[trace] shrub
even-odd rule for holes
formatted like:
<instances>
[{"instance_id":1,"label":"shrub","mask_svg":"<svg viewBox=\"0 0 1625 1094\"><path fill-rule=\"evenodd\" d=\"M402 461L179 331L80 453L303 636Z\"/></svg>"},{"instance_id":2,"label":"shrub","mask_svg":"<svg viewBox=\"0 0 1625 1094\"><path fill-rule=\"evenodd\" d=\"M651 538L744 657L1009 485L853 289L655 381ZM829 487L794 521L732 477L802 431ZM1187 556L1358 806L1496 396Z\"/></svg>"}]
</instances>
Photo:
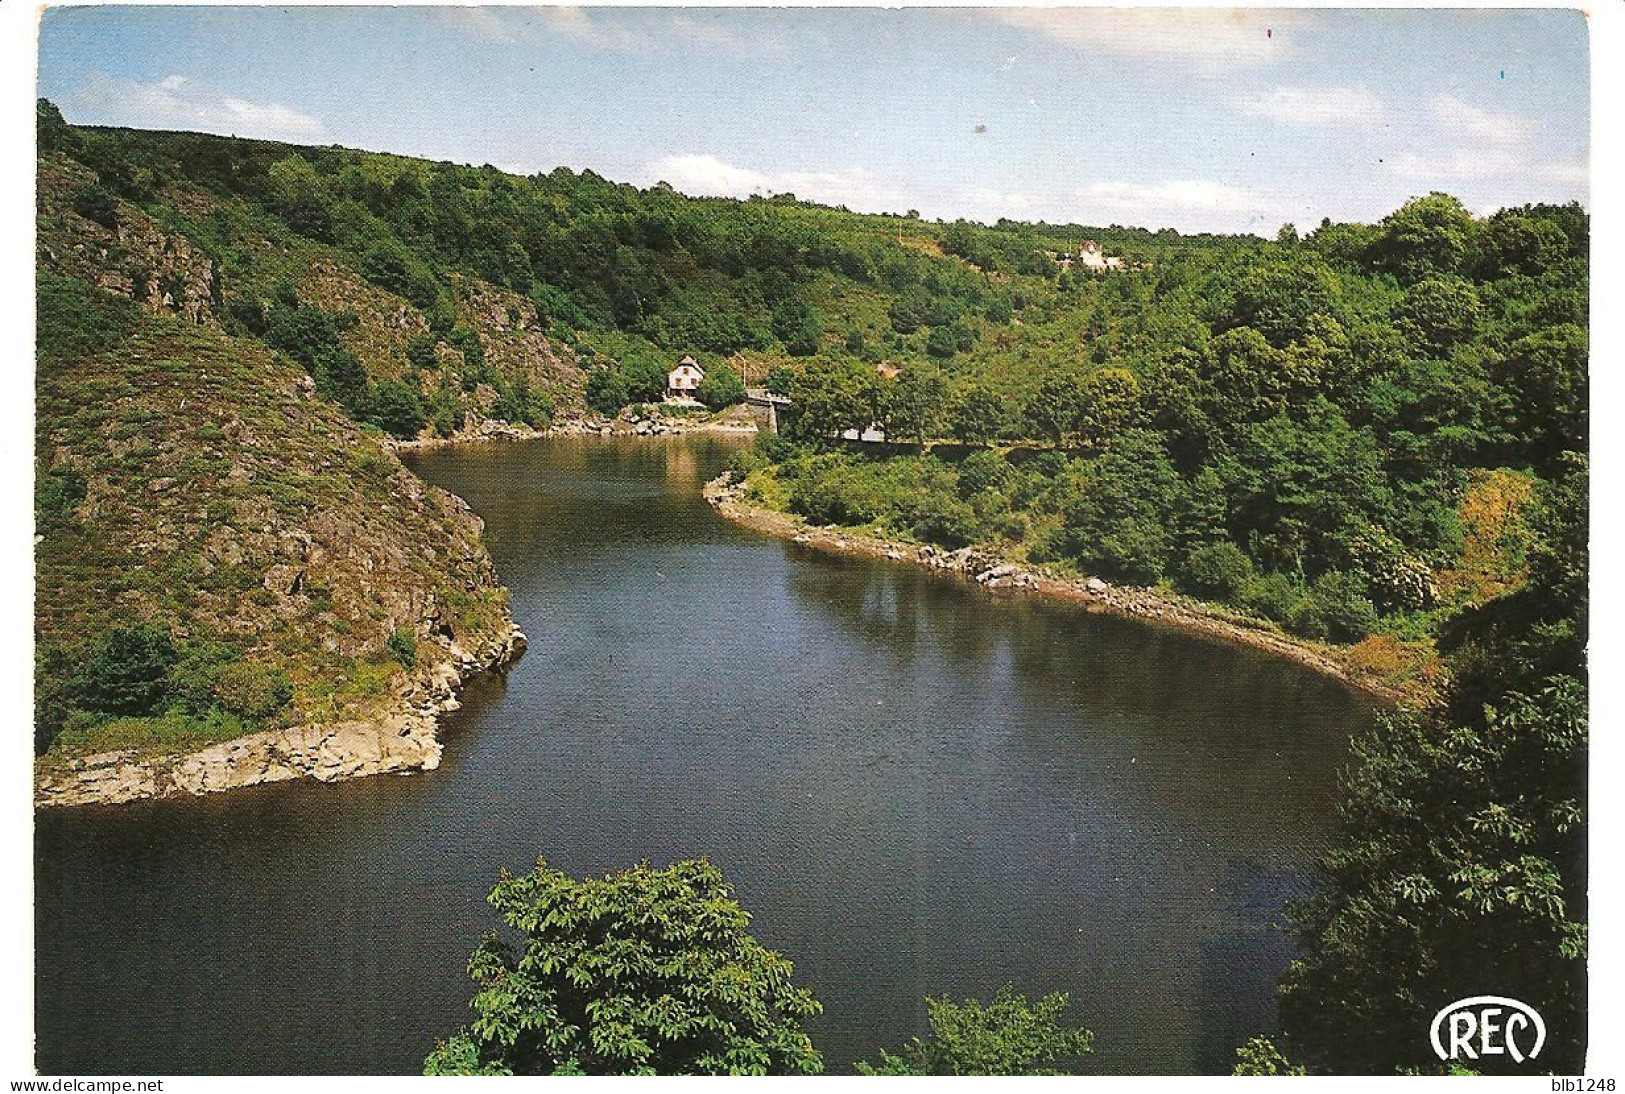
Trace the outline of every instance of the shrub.
<instances>
[{"instance_id":1,"label":"shrub","mask_svg":"<svg viewBox=\"0 0 1625 1094\"><path fill-rule=\"evenodd\" d=\"M1119 520L1109 525L1098 537L1079 542L1076 530L1069 530L1068 551L1085 569L1111 579L1130 583L1148 585L1154 584L1162 578L1170 543L1167 532L1154 520L1136 517Z\"/></svg>"},{"instance_id":2,"label":"shrub","mask_svg":"<svg viewBox=\"0 0 1625 1094\"><path fill-rule=\"evenodd\" d=\"M1016 993L1012 985L1005 985L987 1005L971 998L958 1005L947 996L926 1000L931 1030L930 1040L912 1039L898 1055L882 1050L878 1066L860 1062L856 1070L865 1075L1053 1075L1076 1073L1082 1057L1093 1052L1093 1033L1087 1029L1063 1024L1062 1017L1070 1001L1065 993L1056 992L1034 1002Z\"/></svg>"},{"instance_id":3,"label":"shrub","mask_svg":"<svg viewBox=\"0 0 1625 1094\"><path fill-rule=\"evenodd\" d=\"M235 647L207 639L199 639L184 644L177 652L177 661L169 671L167 697L172 703L191 715L204 715L216 702L216 686L221 670L241 658L241 651Z\"/></svg>"},{"instance_id":4,"label":"shrub","mask_svg":"<svg viewBox=\"0 0 1625 1094\"><path fill-rule=\"evenodd\" d=\"M176 653L168 628L140 624L110 628L97 639L84 665L75 690L76 696L85 708L106 713L129 715L147 715L157 709L167 692L167 676L176 659Z\"/></svg>"},{"instance_id":5,"label":"shrub","mask_svg":"<svg viewBox=\"0 0 1625 1094\"><path fill-rule=\"evenodd\" d=\"M292 682L279 669L248 661L239 661L220 668L214 690L218 704L223 711L257 722L261 722L280 712L293 698Z\"/></svg>"},{"instance_id":6,"label":"shrub","mask_svg":"<svg viewBox=\"0 0 1625 1094\"><path fill-rule=\"evenodd\" d=\"M36 279L37 345L40 365L45 366L76 360L118 344L134 326L138 313L136 305L129 299L96 289L83 282L42 272Z\"/></svg>"},{"instance_id":7,"label":"shrub","mask_svg":"<svg viewBox=\"0 0 1625 1094\"><path fill-rule=\"evenodd\" d=\"M402 626L395 629L386 640L386 649L405 669L411 670L416 664L418 648L418 636L412 627Z\"/></svg>"},{"instance_id":8,"label":"shrub","mask_svg":"<svg viewBox=\"0 0 1625 1094\"><path fill-rule=\"evenodd\" d=\"M109 229L116 229L118 222L116 203L112 194L99 185L92 183L82 187L75 192L72 199L72 209L79 215Z\"/></svg>"},{"instance_id":9,"label":"shrub","mask_svg":"<svg viewBox=\"0 0 1625 1094\"><path fill-rule=\"evenodd\" d=\"M585 386L585 398L589 407L600 415L613 416L630 401L627 385L617 371L603 367L588 374Z\"/></svg>"},{"instance_id":10,"label":"shrub","mask_svg":"<svg viewBox=\"0 0 1625 1094\"><path fill-rule=\"evenodd\" d=\"M1295 607L1304 598L1300 588L1289 576L1278 572L1265 575L1256 576L1245 584L1241 591L1241 601L1249 609L1263 617L1278 622L1285 622L1291 615Z\"/></svg>"},{"instance_id":11,"label":"shrub","mask_svg":"<svg viewBox=\"0 0 1625 1094\"><path fill-rule=\"evenodd\" d=\"M36 521L42 525L50 521L67 519L86 496L87 486L83 477L70 464L57 467L37 470L34 491Z\"/></svg>"},{"instance_id":12,"label":"shrub","mask_svg":"<svg viewBox=\"0 0 1625 1094\"><path fill-rule=\"evenodd\" d=\"M1003 456L989 449L970 453L960 464L958 470L958 483L961 496L968 497L986 490L1004 493L1015 477L1015 470Z\"/></svg>"},{"instance_id":13,"label":"shrub","mask_svg":"<svg viewBox=\"0 0 1625 1094\"><path fill-rule=\"evenodd\" d=\"M1186 559L1181 571L1182 582L1191 591L1201 596L1218 599L1232 599L1254 575L1251 560L1232 542L1226 540L1194 550Z\"/></svg>"},{"instance_id":14,"label":"shrub","mask_svg":"<svg viewBox=\"0 0 1625 1094\"><path fill-rule=\"evenodd\" d=\"M980 523L974 510L963 501L944 493L930 492L906 498L905 520L911 533L922 540L956 549L974 542L978 537Z\"/></svg>"},{"instance_id":15,"label":"shrub","mask_svg":"<svg viewBox=\"0 0 1625 1094\"><path fill-rule=\"evenodd\" d=\"M385 379L371 386L365 402L365 420L377 425L392 436L404 440L416 437L427 423L428 417L419 394L401 380Z\"/></svg>"},{"instance_id":16,"label":"shrub","mask_svg":"<svg viewBox=\"0 0 1625 1094\"><path fill-rule=\"evenodd\" d=\"M718 364L706 372L695 392L696 398L712 410L719 410L743 401L745 394L745 387L737 372L727 364Z\"/></svg>"},{"instance_id":17,"label":"shrub","mask_svg":"<svg viewBox=\"0 0 1625 1094\"><path fill-rule=\"evenodd\" d=\"M826 474L814 475L796 482L789 495L789 508L815 524L834 524L857 525L869 523L878 519L886 509L873 484L853 473L836 471Z\"/></svg>"},{"instance_id":18,"label":"shrub","mask_svg":"<svg viewBox=\"0 0 1625 1094\"><path fill-rule=\"evenodd\" d=\"M546 394L532 393L522 379L513 385L502 388L489 413L491 418L512 423L525 424L537 429L543 427L551 421L554 413L554 404Z\"/></svg>"},{"instance_id":19,"label":"shrub","mask_svg":"<svg viewBox=\"0 0 1625 1094\"><path fill-rule=\"evenodd\" d=\"M1268 1037L1257 1036L1236 1049L1236 1061L1231 1075L1238 1076L1302 1076L1306 1073L1303 1067L1292 1063Z\"/></svg>"},{"instance_id":20,"label":"shrub","mask_svg":"<svg viewBox=\"0 0 1625 1094\"><path fill-rule=\"evenodd\" d=\"M1326 638L1341 642L1357 640L1369 632L1376 619L1375 609L1365 594L1364 585L1356 575L1341 571L1328 571L1315 581L1306 597L1293 610L1288 621L1291 629L1307 637Z\"/></svg>"},{"instance_id":21,"label":"shrub","mask_svg":"<svg viewBox=\"0 0 1625 1094\"><path fill-rule=\"evenodd\" d=\"M438 339L431 334L415 335L405 346L405 355L409 364L421 370L432 370L438 367L438 358L437 351Z\"/></svg>"},{"instance_id":22,"label":"shrub","mask_svg":"<svg viewBox=\"0 0 1625 1094\"><path fill-rule=\"evenodd\" d=\"M430 307L436 302L439 286L429 268L398 241L386 239L373 244L362 256L360 270L362 276L382 287L403 297L420 308Z\"/></svg>"}]
</instances>

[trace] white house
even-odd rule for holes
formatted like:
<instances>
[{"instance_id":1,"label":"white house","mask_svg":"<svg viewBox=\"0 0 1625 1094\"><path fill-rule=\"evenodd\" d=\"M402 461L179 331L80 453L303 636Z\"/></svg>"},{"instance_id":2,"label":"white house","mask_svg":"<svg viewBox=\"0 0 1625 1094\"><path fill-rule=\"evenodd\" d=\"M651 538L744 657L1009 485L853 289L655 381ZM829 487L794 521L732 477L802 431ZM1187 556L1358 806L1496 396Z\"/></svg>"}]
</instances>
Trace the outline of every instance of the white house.
<instances>
[{"instance_id":1,"label":"white house","mask_svg":"<svg viewBox=\"0 0 1625 1094\"><path fill-rule=\"evenodd\" d=\"M1122 258L1115 256L1105 256L1098 242L1091 240L1083 242L1077 259L1084 267L1094 270L1121 269L1122 265Z\"/></svg>"},{"instance_id":2,"label":"white house","mask_svg":"<svg viewBox=\"0 0 1625 1094\"><path fill-rule=\"evenodd\" d=\"M668 373L667 393L674 396L692 396L704 377L704 369L690 356L686 356Z\"/></svg>"}]
</instances>

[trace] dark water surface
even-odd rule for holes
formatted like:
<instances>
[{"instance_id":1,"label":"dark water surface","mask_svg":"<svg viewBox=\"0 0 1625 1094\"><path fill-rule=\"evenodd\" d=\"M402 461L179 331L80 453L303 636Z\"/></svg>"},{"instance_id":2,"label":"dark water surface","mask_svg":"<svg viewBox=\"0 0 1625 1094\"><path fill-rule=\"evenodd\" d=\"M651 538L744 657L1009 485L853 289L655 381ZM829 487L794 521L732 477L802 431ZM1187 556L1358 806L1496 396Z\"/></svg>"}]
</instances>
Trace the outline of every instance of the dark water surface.
<instances>
[{"instance_id":1,"label":"dark water surface","mask_svg":"<svg viewBox=\"0 0 1625 1094\"><path fill-rule=\"evenodd\" d=\"M1096 1068L1114 1072L1223 1071L1241 1040L1273 1024L1273 985L1291 951L1276 923L1326 837L1347 736L1370 716L1365 703L1334 684L1280 660L1147 625L990 595L901 565L828 557L727 525L699 497L732 446L714 438L542 441L417 455L422 475L459 493L486 519L489 545L531 647L507 676L476 680L447 726L445 763L437 772L332 785L284 784L191 800L42 813L37 829L37 1060L45 1072L407 1072L467 1014L466 956L492 921L483 900L499 869L525 870L539 854L578 874L703 854L723 866L766 944L785 951L827 1010L812 1029L833 1071L923 1031L925 994L989 995L1007 980L1030 994L1065 988L1097 1037Z\"/></svg>"}]
</instances>

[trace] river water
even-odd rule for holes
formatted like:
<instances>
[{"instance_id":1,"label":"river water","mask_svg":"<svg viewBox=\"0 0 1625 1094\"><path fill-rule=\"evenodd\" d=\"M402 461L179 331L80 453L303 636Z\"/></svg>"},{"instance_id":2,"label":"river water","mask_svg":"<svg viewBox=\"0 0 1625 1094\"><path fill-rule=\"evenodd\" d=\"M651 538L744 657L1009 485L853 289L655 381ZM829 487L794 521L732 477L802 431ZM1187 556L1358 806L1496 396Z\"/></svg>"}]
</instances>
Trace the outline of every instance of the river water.
<instances>
[{"instance_id":1,"label":"river water","mask_svg":"<svg viewBox=\"0 0 1625 1094\"><path fill-rule=\"evenodd\" d=\"M42 1071L79 1073L407 1072L467 1014L466 955L494 923L482 900L501 868L524 870L539 856L578 874L704 854L725 869L763 942L786 953L827 1011L810 1029L834 1072L924 1030L924 995L989 996L1006 981L1031 994L1069 990L1077 1017L1097 1032L1096 1071L1226 1071L1236 1044L1273 1027L1273 985L1292 953L1280 917L1326 840L1348 736L1372 716L1367 702L1294 664L1147 624L987 593L901 564L831 557L728 525L699 496L737 441L696 438L552 440L414 454L414 469L463 496L487 521L487 541L531 647L506 675L476 679L447 723L445 763L434 773L335 784L282 784L199 799L42 812L36 831L37 1054Z\"/></svg>"}]
</instances>

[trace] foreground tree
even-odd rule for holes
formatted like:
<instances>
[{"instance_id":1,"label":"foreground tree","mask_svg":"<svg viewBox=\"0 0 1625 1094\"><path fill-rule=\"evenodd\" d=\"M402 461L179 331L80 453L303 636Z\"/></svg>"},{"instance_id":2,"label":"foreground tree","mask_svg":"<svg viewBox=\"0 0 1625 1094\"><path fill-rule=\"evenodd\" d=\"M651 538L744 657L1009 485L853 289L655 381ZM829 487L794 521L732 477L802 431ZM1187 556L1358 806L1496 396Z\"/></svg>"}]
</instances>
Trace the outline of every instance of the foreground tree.
<instances>
[{"instance_id":1,"label":"foreground tree","mask_svg":"<svg viewBox=\"0 0 1625 1094\"><path fill-rule=\"evenodd\" d=\"M822 1010L810 993L791 984L792 963L764 947L746 931L750 916L740 907L718 868L701 859L657 869L645 864L597 879L576 879L540 860L532 873L502 877L488 899L517 941L490 936L475 950L467 969L476 986L472 1023L435 1048L425 1062L425 1074L791 1074L820 1072L823 1061L799 1023Z\"/></svg>"},{"instance_id":2,"label":"foreground tree","mask_svg":"<svg viewBox=\"0 0 1625 1094\"><path fill-rule=\"evenodd\" d=\"M881 1051L879 1064L857 1063L858 1072L868 1075L1055 1075L1075 1073L1082 1057L1093 1052L1093 1032L1063 1024L1063 1015L1068 1005L1068 994L1057 992L1032 1002L1006 984L987 1006L972 998L959 1005L946 996L926 1000L931 1030L929 1040L913 1039L897 1054Z\"/></svg>"},{"instance_id":3,"label":"foreground tree","mask_svg":"<svg viewBox=\"0 0 1625 1094\"><path fill-rule=\"evenodd\" d=\"M1327 886L1298 910L1304 954L1283 981L1281 1017L1288 1053L1318 1073L1441 1071L1425 1035L1425 1023L1455 999L1487 994L1511 996L1540 1011L1550 1034L1538 1066L1560 1074L1581 1069L1585 1054L1586 856L1584 804L1588 728L1585 679L1587 478L1581 458L1570 454L1564 479L1543 488L1526 586L1461 615L1442 637L1455 676L1447 700L1432 711L1392 715L1356 744L1340 810L1344 832L1326 862ZM1472 1066L1491 1073L1515 1067L1509 1057L1485 1056Z\"/></svg>"}]
</instances>

